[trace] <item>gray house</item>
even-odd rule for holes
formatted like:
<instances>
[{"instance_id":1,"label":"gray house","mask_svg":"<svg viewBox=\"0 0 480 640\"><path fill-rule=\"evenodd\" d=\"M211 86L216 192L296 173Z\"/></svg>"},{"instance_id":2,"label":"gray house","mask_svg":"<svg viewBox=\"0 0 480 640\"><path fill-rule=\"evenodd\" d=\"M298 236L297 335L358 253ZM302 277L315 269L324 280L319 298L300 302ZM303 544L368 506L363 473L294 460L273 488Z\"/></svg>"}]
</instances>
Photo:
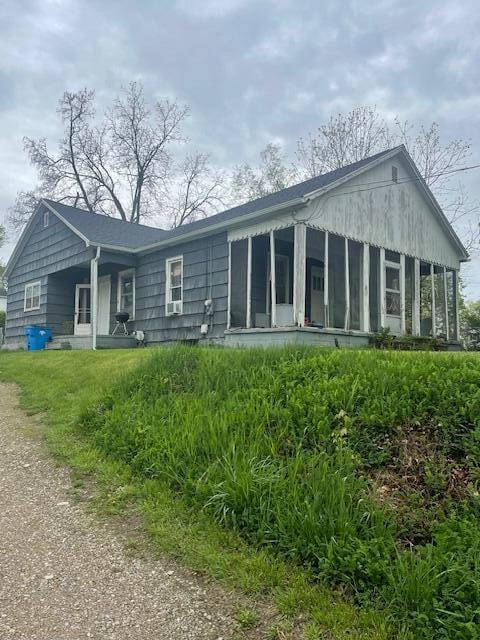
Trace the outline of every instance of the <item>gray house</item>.
<instances>
[{"instance_id":1,"label":"gray house","mask_svg":"<svg viewBox=\"0 0 480 640\"><path fill-rule=\"evenodd\" d=\"M8 289L6 346L22 345L25 324L50 325L56 341L69 342L73 347L130 346L132 337L112 334L117 311L129 312L128 331L144 331L148 345L176 341L200 341L236 345L284 343L354 344L367 342L369 333L389 326L394 334L408 334L458 339L458 272L468 255L403 145L248 203L170 231L135 225L43 199L26 227L7 266Z\"/></svg>"}]
</instances>

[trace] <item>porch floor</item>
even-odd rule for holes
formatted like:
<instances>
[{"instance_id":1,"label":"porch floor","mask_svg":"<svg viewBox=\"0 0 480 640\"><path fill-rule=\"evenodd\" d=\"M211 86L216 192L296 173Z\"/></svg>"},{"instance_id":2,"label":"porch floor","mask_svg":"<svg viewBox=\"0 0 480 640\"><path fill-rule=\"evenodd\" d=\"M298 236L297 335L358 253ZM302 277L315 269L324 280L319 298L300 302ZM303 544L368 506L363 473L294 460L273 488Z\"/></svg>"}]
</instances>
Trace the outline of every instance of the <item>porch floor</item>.
<instances>
[{"instance_id":1,"label":"porch floor","mask_svg":"<svg viewBox=\"0 0 480 640\"><path fill-rule=\"evenodd\" d=\"M87 350L92 348L92 337L90 336L60 335L62 336L55 336L52 342L46 344L46 349L60 349L64 348L76 350ZM117 335L97 335L97 349L108 349L131 348L136 346L136 341L133 336Z\"/></svg>"}]
</instances>

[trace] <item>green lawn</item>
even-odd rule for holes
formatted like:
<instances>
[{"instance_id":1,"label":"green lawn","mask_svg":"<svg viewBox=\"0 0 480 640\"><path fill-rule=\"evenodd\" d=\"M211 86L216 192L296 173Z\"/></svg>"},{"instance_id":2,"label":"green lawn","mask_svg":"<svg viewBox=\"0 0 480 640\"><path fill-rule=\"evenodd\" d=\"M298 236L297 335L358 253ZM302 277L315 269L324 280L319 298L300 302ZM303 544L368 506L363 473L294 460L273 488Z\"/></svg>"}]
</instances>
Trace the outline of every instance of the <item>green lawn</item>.
<instances>
[{"instance_id":1,"label":"green lawn","mask_svg":"<svg viewBox=\"0 0 480 640\"><path fill-rule=\"evenodd\" d=\"M95 477L97 489L95 506L104 513L120 514L136 510L144 517L145 526L158 548L179 557L189 566L267 603L271 602L283 618L277 628L272 627L268 638L289 638L288 629L300 620L305 640L317 638L379 640L393 637L384 615L364 606L361 610L344 598L315 581L311 572L273 555L266 546L249 547L241 536L230 528L219 526L206 511L197 509L161 477L137 472L119 455L112 456L94 434L89 434L78 425L99 408L105 400L129 387L125 377L154 354L154 350L114 350L91 352L72 351L25 353L0 352L0 380L16 382L22 389L21 402L26 412L43 414L45 439L52 454L72 468L74 483L81 483L84 477ZM174 350L157 350L160 361L168 353L169 360L176 358ZM241 613L243 619L254 625L255 615L248 611ZM131 383L135 387L144 380L134 375ZM232 359L235 353L229 352L223 357ZM188 379L188 369L181 373ZM149 395L149 401L153 402L156 397ZM214 359L222 356L206 355Z\"/></svg>"}]
</instances>

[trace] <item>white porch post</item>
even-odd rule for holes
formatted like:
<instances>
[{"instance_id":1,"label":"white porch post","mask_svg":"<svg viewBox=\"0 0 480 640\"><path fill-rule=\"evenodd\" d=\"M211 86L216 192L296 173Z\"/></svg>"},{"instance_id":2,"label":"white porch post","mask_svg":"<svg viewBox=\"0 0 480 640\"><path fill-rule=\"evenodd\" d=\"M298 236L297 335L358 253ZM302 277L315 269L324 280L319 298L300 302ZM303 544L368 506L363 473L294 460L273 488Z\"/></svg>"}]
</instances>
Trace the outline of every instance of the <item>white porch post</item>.
<instances>
[{"instance_id":1,"label":"white porch post","mask_svg":"<svg viewBox=\"0 0 480 640\"><path fill-rule=\"evenodd\" d=\"M293 299L294 324L301 327L304 326L305 314L305 294L306 272L306 225L303 223L299 223L294 226L294 268Z\"/></svg>"},{"instance_id":2,"label":"white porch post","mask_svg":"<svg viewBox=\"0 0 480 640\"><path fill-rule=\"evenodd\" d=\"M251 296L252 274L252 238L250 235L247 240L247 290L246 313L246 327L247 329L251 328Z\"/></svg>"},{"instance_id":3,"label":"white porch post","mask_svg":"<svg viewBox=\"0 0 480 640\"><path fill-rule=\"evenodd\" d=\"M325 316L324 321L324 326L328 328L329 326L329 232L325 230L324 257L324 312Z\"/></svg>"},{"instance_id":4,"label":"white porch post","mask_svg":"<svg viewBox=\"0 0 480 640\"><path fill-rule=\"evenodd\" d=\"M459 288L459 271L455 269L454 274L454 288L455 310L455 337L458 342L460 339L460 327L459 304L460 293Z\"/></svg>"},{"instance_id":5,"label":"white porch post","mask_svg":"<svg viewBox=\"0 0 480 640\"><path fill-rule=\"evenodd\" d=\"M436 335L436 311L435 288L435 276L434 265L432 264L430 265L431 287L431 303L432 325L432 336L435 337Z\"/></svg>"},{"instance_id":6,"label":"white porch post","mask_svg":"<svg viewBox=\"0 0 480 640\"><path fill-rule=\"evenodd\" d=\"M420 335L421 331L420 322L420 261L417 257L414 260L414 281L413 304L413 323L412 331L413 335Z\"/></svg>"},{"instance_id":7,"label":"white porch post","mask_svg":"<svg viewBox=\"0 0 480 640\"><path fill-rule=\"evenodd\" d=\"M447 270L445 266L443 268L444 296L444 300L445 320L445 327L446 339L449 340L449 322L448 303L447 280Z\"/></svg>"},{"instance_id":8,"label":"white porch post","mask_svg":"<svg viewBox=\"0 0 480 640\"><path fill-rule=\"evenodd\" d=\"M400 316L401 334L404 335L406 334L405 299L405 255L400 253Z\"/></svg>"},{"instance_id":9,"label":"white porch post","mask_svg":"<svg viewBox=\"0 0 480 640\"><path fill-rule=\"evenodd\" d=\"M380 290L379 294L380 306L380 328L384 328L386 325L386 312L385 277L385 249L380 247L380 263L379 286Z\"/></svg>"},{"instance_id":10,"label":"white porch post","mask_svg":"<svg viewBox=\"0 0 480 640\"><path fill-rule=\"evenodd\" d=\"M347 331L350 327L350 289L349 266L349 249L348 238L344 238L344 243L345 251L344 249L345 257L345 316L344 327Z\"/></svg>"},{"instance_id":11,"label":"white porch post","mask_svg":"<svg viewBox=\"0 0 480 640\"><path fill-rule=\"evenodd\" d=\"M369 294L370 266L370 248L368 244L364 243L363 246L362 275L362 313L361 328L363 332L370 332L370 317Z\"/></svg>"},{"instance_id":12,"label":"white porch post","mask_svg":"<svg viewBox=\"0 0 480 640\"><path fill-rule=\"evenodd\" d=\"M90 266L90 300L91 310L90 308L91 318L92 350L96 350L97 342L98 307L98 263L100 255L100 247L97 247L95 257L91 259Z\"/></svg>"},{"instance_id":13,"label":"white porch post","mask_svg":"<svg viewBox=\"0 0 480 640\"><path fill-rule=\"evenodd\" d=\"M270 232L270 255L271 295L271 326L276 328L276 270L275 249L275 245L274 232L272 229Z\"/></svg>"},{"instance_id":14,"label":"white porch post","mask_svg":"<svg viewBox=\"0 0 480 640\"><path fill-rule=\"evenodd\" d=\"M232 244L230 240L228 243L228 272L227 295L227 329L231 329L231 277L232 273L231 264L232 260L231 259L231 246Z\"/></svg>"}]
</instances>

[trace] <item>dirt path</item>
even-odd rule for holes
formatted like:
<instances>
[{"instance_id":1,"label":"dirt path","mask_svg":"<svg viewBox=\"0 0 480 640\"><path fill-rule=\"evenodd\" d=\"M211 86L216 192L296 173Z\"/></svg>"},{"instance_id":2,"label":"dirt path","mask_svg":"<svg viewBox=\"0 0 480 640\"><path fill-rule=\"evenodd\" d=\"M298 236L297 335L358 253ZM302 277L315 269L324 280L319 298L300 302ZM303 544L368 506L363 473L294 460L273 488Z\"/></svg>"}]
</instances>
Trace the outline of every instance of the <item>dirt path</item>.
<instances>
[{"instance_id":1,"label":"dirt path","mask_svg":"<svg viewBox=\"0 0 480 640\"><path fill-rule=\"evenodd\" d=\"M48 455L40 438L31 435L37 421L28 417L18 408L16 387L0 383L0 639L5 640L77 640L81 639L122 640L226 639L233 631L232 612L235 598L168 559L163 561L128 557L119 539L111 529L101 526L71 497L68 471L57 467Z\"/></svg>"}]
</instances>

